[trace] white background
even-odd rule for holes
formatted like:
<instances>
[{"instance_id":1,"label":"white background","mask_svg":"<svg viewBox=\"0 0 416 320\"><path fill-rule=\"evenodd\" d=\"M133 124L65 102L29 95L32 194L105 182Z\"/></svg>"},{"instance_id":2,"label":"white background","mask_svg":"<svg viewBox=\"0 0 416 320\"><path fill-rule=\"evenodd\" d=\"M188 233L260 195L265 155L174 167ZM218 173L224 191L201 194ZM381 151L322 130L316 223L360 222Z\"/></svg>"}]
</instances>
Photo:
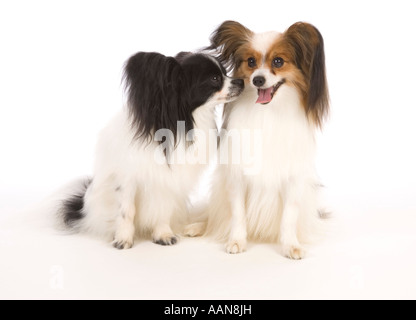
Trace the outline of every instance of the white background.
<instances>
[{"instance_id":1,"label":"white background","mask_svg":"<svg viewBox=\"0 0 416 320\"><path fill-rule=\"evenodd\" d=\"M0 2L0 249L0 298L220 298L416 298L416 281L414 276L416 245L416 124L416 60L414 4L410 1L204 1L4 1ZM202 239L183 239L176 247L164 248L142 241L128 252L118 252L102 241L76 235L64 237L44 226L48 210L39 210L42 200L61 186L77 177L91 174L95 143L98 132L122 105L121 70L126 58L138 51L157 51L171 56L182 50L192 51L209 44L209 35L223 20L237 20L254 31L284 30L297 21L309 21L320 30L325 40L328 79L332 105L331 118L319 137L318 171L326 187L327 203L334 213L334 231L325 242L312 248L307 258L300 262L289 261L279 255L277 246L254 243L244 255L227 256L221 246Z\"/></svg>"}]
</instances>

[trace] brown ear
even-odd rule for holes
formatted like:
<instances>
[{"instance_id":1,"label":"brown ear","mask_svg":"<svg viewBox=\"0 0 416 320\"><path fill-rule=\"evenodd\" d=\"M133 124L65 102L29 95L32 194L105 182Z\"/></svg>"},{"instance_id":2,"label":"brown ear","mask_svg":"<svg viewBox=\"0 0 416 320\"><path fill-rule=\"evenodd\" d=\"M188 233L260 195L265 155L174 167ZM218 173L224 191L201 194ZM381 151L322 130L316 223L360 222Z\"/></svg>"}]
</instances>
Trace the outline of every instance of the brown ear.
<instances>
[{"instance_id":1,"label":"brown ear","mask_svg":"<svg viewBox=\"0 0 416 320\"><path fill-rule=\"evenodd\" d=\"M241 57L239 53L239 49L250 41L250 39L253 34L253 32L245 27L239 23L234 21L225 21L213 32L210 39L212 44L206 49L211 50L217 50L219 60L226 66L229 71L233 69L238 68L241 63Z\"/></svg>"},{"instance_id":2,"label":"brown ear","mask_svg":"<svg viewBox=\"0 0 416 320\"><path fill-rule=\"evenodd\" d=\"M301 71L306 79L305 106L307 113L319 128L329 113L329 99L327 85L325 63L324 43L321 33L312 25L307 23L299 22L294 24L285 32L284 37L293 51L294 62Z\"/></svg>"}]
</instances>

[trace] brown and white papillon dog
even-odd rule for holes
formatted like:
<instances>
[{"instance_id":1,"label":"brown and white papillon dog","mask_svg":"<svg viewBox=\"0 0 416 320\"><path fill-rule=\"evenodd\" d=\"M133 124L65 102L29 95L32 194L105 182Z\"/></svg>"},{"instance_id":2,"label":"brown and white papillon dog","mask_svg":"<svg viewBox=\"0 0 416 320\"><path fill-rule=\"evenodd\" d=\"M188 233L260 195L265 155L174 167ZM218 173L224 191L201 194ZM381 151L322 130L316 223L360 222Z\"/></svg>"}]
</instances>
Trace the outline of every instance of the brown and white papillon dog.
<instances>
[{"instance_id":1,"label":"brown and white papillon dog","mask_svg":"<svg viewBox=\"0 0 416 320\"><path fill-rule=\"evenodd\" d=\"M247 239L280 243L284 256L294 259L302 259L305 254L304 244L309 240L319 224L319 206L317 201L319 185L314 163L315 153L315 131L321 128L328 114L329 104L325 65L324 43L320 32L311 24L300 22L293 24L283 33L275 32L255 33L236 21L224 21L212 35L210 49L216 51L220 60L232 71L234 77L243 78L245 82L245 90L237 100L225 105L220 149L222 154L231 154L229 144L246 144L255 152L254 160L235 159L236 153L232 153L233 161L221 162L215 175L215 180L208 212L208 222L198 223L188 226L188 235L197 235L204 232L225 239L227 253L239 253L246 250ZM235 141L236 131L241 139L247 131L251 137L260 132L261 139Z\"/></svg>"}]
</instances>

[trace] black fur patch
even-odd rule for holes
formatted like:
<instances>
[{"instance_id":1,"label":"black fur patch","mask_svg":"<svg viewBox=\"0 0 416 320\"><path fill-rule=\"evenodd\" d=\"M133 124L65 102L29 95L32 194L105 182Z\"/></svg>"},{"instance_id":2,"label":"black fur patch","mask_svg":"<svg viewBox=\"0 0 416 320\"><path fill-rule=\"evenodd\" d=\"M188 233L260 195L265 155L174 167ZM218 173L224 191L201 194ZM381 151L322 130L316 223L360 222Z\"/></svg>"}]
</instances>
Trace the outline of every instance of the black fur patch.
<instances>
[{"instance_id":1,"label":"black fur patch","mask_svg":"<svg viewBox=\"0 0 416 320\"><path fill-rule=\"evenodd\" d=\"M63 201L61 212L63 217L64 224L68 227L73 227L76 222L80 220L84 217L83 209L84 205L84 198L86 191L88 187L92 181L91 179L87 179L84 183L81 190L77 193L71 196L67 199Z\"/></svg>"},{"instance_id":2,"label":"black fur patch","mask_svg":"<svg viewBox=\"0 0 416 320\"><path fill-rule=\"evenodd\" d=\"M159 239L155 239L152 241L156 244L164 246L168 246L175 245L178 241L177 237L172 237L170 238L165 240Z\"/></svg>"},{"instance_id":3,"label":"black fur patch","mask_svg":"<svg viewBox=\"0 0 416 320\"><path fill-rule=\"evenodd\" d=\"M188 102L192 111L204 104L217 92L221 91L224 85L225 70L220 63L216 63L213 59L201 54L193 54L193 55L186 57L181 64L184 71L186 82L186 91Z\"/></svg>"},{"instance_id":4,"label":"black fur patch","mask_svg":"<svg viewBox=\"0 0 416 320\"><path fill-rule=\"evenodd\" d=\"M172 146L178 145L178 121L183 121L185 128L185 134L194 128L194 121L192 113L196 108L206 103L211 96L222 89L224 81L223 71L217 63L205 55L182 52L178 54L177 58L169 57L153 52L139 52L130 58L125 65L123 78L128 99L128 106L130 114L132 127L136 138L142 138L148 141L152 141L157 130L162 129L169 129L173 134Z\"/></svg>"},{"instance_id":5,"label":"black fur patch","mask_svg":"<svg viewBox=\"0 0 416 320\"><path fill-rule=\"evenodd\" d=\"M185 97L185 80L183 71L179 63L172 57L167 57L158 53L139 52L131 57L127 62L124 69L124 76L125 86L128 97L128 105L133 127L135 131L135 137L151 141L155 132L160 129L167 129L173 132L175 139L177 134L177 121L184 121L186 129L189 130L193 128L193 120L190 108Z\"/></svg>"}]
</instances>

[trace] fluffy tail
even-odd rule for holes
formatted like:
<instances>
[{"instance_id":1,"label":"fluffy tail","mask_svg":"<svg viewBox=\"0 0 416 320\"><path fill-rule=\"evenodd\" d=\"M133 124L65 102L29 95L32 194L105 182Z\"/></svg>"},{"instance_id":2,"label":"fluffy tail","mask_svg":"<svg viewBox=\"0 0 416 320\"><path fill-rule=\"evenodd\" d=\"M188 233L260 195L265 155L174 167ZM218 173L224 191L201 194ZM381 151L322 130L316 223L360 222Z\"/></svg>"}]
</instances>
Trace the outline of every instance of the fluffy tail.
<instances>
[{"instance_id":1,"label":"fluffy tail","mask_svg":"<svg viewBox=\"0 0 416 320\"><path fill-rule=\"evenodd\" d=\"M85 196L86 192L92 181L93 180L88 178L78 182L74 189L68 197L62 201L59 212L60 217L64 223L64 227L68 229L74 230L78 229L80 222L85 216L86 214L84 210L85 200Z\"/></svg>"}]
</instances>

